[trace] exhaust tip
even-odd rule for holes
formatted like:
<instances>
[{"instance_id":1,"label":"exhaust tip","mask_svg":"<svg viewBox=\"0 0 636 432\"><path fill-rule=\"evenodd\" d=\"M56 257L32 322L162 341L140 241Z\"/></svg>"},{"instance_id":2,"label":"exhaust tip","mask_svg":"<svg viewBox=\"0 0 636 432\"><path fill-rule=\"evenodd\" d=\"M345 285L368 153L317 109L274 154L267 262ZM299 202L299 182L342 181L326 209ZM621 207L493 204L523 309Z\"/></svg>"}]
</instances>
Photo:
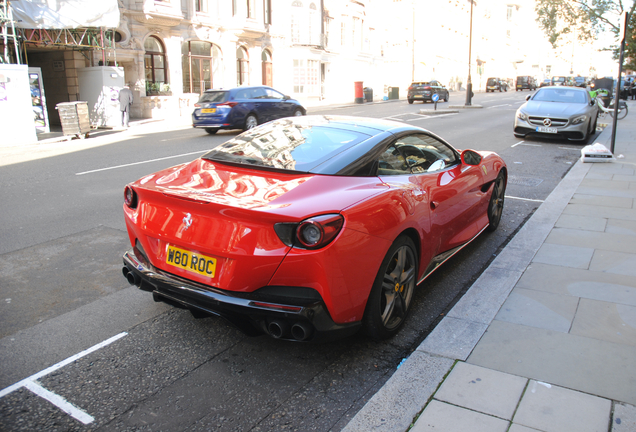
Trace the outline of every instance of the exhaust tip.
<instances>
[{"instance_id":1,"label":"exhaust tip","mask_svg":"<svg viewBox=\"0 0 636 432\"><path fill-rule=\"evenodd\" d=\"M291 331L292 337L296 340L300 341L304 341L308 339L312 334L312 330L310 326L304 323L297 323L292 326Z\"/></svg>"},{"instance_id":2,"label":"exhaust tip","mask_svg":"<svg viewBox=\"0 0 636 432\"><path fill-rule=\"evenodd\" d=\"M122 269L122 273L129 283L129 284L139 286L141 282L141 280L139 276L132 272L125 266Z\"/></svg>"},{"instance_id":3,"label":"exhaust tip","mask_svg":"<svg viewBox=\"0 0 636 432\"><path fill-rule=\"evenodd\" d=\"M289 330L289 323L282 321L277 320L269 322L267 329L269 333L273 338L278 339L286 335Z\"/></svg>"}]
</instances>

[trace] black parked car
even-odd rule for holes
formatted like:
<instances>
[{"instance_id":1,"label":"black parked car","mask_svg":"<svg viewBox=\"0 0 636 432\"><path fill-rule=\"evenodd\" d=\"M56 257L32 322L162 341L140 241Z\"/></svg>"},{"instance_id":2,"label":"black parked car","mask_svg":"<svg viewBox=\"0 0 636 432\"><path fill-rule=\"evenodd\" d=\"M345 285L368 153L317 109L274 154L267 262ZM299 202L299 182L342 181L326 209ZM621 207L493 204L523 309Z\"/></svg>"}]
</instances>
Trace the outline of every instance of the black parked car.
<instances>
[{"instance_id":1,"label":"black parked car","mask_svg":"<svg viewBox=\"0 0 636 432\"><path fill-rule=\"evenodd\" d=\"M440 101L449 101L449 93L445 86L436 80L431 80L429 81L424 81L414 82L409 86L407 96L408 103L411 104L416 100L421 100L425 103L427 101L433 101L433 95L437 94Z\"/></svg>"},{"instance_id":2,"label":"black parked car","mask_svg":"<svg viewBox=\"0 0 636 432\"><path fill-rule=\"evenodd\" d=\"M516 81L516 90L518 91L522 90L527 89L531 91L536 90L537 86L537 84L535 78L531 76L517 76Z\"/></svg>"},{"instance_id":3,"label":"black parked car","mask_svg":"<svg viewBox=\"0 0 636 432\"><path fill-rule=\"evenodd\" d=\"M499 92L506 91L507 93L508 87L508 83L504 80L500 78L493 77L489 78L488 78L486 86L486 92L490 92L499 91Z\"/></svg>"}]
</instances>

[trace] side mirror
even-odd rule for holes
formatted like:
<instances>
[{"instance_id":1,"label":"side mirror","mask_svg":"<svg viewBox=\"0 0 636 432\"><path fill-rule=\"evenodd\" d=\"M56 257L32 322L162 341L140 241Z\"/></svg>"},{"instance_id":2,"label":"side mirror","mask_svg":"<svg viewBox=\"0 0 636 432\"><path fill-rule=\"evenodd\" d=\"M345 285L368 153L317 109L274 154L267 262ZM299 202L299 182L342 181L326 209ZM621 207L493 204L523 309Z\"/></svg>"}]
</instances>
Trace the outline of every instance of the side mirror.
<instances>
[{"instance_id":1,"label":"side mirror","mask_svg":"<svg viewBox=\"0 0 636 432\"><path fill-rule=\"evenodd\" d=\"M481 155L476 152L472 150L464 150L461 154L461 160L463 164L467 165L476 166L480 164L482 159Z\"/></svg>"},{"instance_id":2,"label":"side mirror","mask_svg":"<svg viewBox=\"0 0 636 432\"><path fill-rule=\"evenodd\" d=\"M285 101L292 99L289 97L291 96L286 95L284 95L282 100Z\"/></svg>"},{"instance_id":3,"label":"side mirror","mask_svg":"<svg viewBox=\"0 0 636 432\"><path fill-rule=\"evenodd\" d=\"M526 96L525 100L528 101L529 101L532 95L527 95L529 96Z\"/></svg>"}]
</instances>

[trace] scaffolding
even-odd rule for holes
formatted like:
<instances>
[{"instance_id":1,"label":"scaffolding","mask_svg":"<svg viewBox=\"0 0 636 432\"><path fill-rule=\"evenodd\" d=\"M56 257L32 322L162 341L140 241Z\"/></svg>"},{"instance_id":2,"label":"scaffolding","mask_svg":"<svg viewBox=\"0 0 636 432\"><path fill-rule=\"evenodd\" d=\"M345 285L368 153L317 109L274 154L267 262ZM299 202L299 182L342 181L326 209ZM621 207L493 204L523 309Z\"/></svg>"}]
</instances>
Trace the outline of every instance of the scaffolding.
<instances>
[{"instance_id":1,"label":"scaffolding","mask_svg":"<svg viewBox=\"0 0 636 432\"><path fill-rule=\"evenodd\" d=\"M2 56L0 56L0 63L5 64L9 64L13 63L17 64L21 64L20 56L19 41L20 37L16 32L12 11L10 5L10 1L6 0L0 0L0 23L2 26L2 44L3 42ZM10 46L12 43L15 55L15 58L11 59L12 53Z\"/></svg>"}]
</instances>

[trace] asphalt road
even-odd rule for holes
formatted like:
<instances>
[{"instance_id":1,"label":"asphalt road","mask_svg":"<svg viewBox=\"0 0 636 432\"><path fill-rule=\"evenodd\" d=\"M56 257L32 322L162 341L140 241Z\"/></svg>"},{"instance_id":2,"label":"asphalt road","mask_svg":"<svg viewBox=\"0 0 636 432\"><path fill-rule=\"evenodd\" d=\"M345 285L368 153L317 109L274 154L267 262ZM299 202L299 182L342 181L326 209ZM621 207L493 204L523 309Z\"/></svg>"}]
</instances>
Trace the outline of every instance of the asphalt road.
<instances>
[{"instance_id":1,"label":"asphalt road","mask_svg":"<svg viewBox=\"0 0 636 432\"><path fill-rule=\"evenodd\" d=\"M481 235L417 288L407 325L392 339L379 344L360 336L321 345L280 342L266 337L248 338L218 318L196 320L187 312L152 302L152 296L128 285L121 274L121 255L129 246L121 210L124 185L158 169L191 160L237 133L224 131L214 136L187 127L168 131L162 123L152 123L123 132L60 145L37 146L20 155L0 159L0 296L0 397L0 430L108 430L267 431L280 430L321 431L340 430L391 375L399 363L420 343L547 196L579 157L581 145L564 142L522 141L512 135L513 114L529 92L476 94L473 103L484 108L464 110L457 114L432 116L419 114L421 109L432 109L434 105L402 101L310 109L308 114L355 115L389 118L415 124L435 132L459 149L494 150L507 161L510 176L502 222L495 233ZM451 93L450 103L439 103L438 108L464 103L465 94ZM70 362L46 369L68 358Z\"/></svg>"}]
</instances>

